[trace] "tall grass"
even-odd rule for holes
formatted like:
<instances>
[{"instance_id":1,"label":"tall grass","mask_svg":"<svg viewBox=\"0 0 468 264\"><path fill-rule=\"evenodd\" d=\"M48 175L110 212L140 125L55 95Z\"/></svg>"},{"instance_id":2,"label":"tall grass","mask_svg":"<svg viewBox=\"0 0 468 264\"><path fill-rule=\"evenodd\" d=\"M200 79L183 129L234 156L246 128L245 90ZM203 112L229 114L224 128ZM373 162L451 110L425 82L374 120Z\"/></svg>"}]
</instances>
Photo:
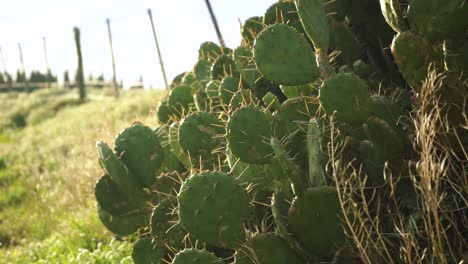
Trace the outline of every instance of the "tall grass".
<instances>
[{"instance_id":1,"label":"tall grass","mask_svg":"<svg viewBox=\"0 0 468 264\"><path fill-rule=\"evenodd\" d=\"M18 206L0 211L0 232L9 235L10 247L0 250L0 259L7 259L13 263L51 263L46 261L40 262L40 258L52 260L53 258L35 257L23 262L34 254L40 254L37 249L49 246L61 240L65 247L70 247L65 255L72 256L80 246L81 241L93 240L95 244L102 243L101 248L106 248L104 241L109 242L111 237L97 218L94 194L94 183L100 176L101 170L96 159L95 142L101 140L111 143L118 132L136 120L151 126L156 125L157 121L155 105L164 92L150 92L141 90L124 92L120 101L99 93L91 94L88 103L63 108L54 106L50 99L37 99L40 95L19 96L23 99L22 106L37 105L34 111L45 114L21 130L13 130L7 133L10 143L1 145L0 156L7 156L8 166L27 193ZM49 105L42 105L36 101L49 102ZM17 104L20 98L12 98ZM61 258L56 255L55 264ZM68 98L66 93L59 98ZM62 263L81 263L72 261ZM61 100L55 100L55 106ZM28 102L27 97L35 102ZM101 263L116 263L114 262L97 262ZM23 259L18 262L13 259Z\"/></svg>"},{"instance_id":2,"label":"tall grass","mask_svg":"<svg viewBox=\"0 0 468 264\"><path fill-rule=\"evenodd\" d=\"M467 216L468 206L468 180L466 167L468 156L461 139L457 137L462 129L466 135L468 124L465 113L462 125L449 122L447 115L450 106L448 102L440 99L441 89L444 89L444 75L432 71L423 84L422 91L418 98L418 105L413 113L411 121L415 155L415 160L408 162L405 171L400 175L393 175L390 169L385 169L385 184L377 187L368 187L360 167L356 167L352 164L343 162L340 156L342 145L334 144L329 148L334 179L339 192L342 208L345 212L343 221L352 244L360 258L361 263L463 263L463 257L468 245L468 220ZM331 138L340 136L334 131Z\"/></svg>"}]
</instances>

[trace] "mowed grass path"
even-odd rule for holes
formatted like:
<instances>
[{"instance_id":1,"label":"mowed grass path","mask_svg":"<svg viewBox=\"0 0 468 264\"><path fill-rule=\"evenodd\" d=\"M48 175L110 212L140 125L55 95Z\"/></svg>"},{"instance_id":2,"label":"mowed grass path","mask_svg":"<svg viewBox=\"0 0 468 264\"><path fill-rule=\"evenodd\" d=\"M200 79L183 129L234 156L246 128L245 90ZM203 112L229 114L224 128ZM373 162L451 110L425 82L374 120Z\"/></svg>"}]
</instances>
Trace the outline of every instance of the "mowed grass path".
<instances>
[{"instance_id":1,"label":"mowed grass path","mask_svg":"<svg viewBox=\"0 0 468 264\"><path fill-rule=\"evenodd\" d=\"M24 115L20 117L28 122L24 128L4 129L0 134L0 188L0 263L130 263L131 244L124 241L117 241L106 231L97 218L95 201L93 191L94 184L102 173L96 158L95 142L101 140L113 145L113 140L119 131L137 120L152 127L158 123L155 112L158 100L164 96L164 92L126 91L118 101L101 92L91 93L89 102L78 106L73 99L76 95L76 91L64 92L50 91L51 100L47 100L47 92L40 92L42 102L38 104L35 95L23 96L21 100L10 95L0 107L0 112L5 113L16 107L14 103L25 105L21 110ZM4 124L8 115L0 116ZM28 104L28 100L37 102ZM60 99L66 103L59 103Z\"/></svg>"}]
</instances>

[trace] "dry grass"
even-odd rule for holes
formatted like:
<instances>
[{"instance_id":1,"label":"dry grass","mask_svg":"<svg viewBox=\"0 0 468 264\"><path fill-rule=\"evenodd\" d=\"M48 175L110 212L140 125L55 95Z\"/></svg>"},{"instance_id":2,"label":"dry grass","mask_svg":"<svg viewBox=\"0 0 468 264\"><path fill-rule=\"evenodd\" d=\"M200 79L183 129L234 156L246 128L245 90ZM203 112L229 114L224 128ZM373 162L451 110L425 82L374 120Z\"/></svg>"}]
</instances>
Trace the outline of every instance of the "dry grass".
<instances>
[{"instance_id":1,"label":"dry grass","mask_svg":"<svg viewBox=\"0 0 468 264\"><path fill-rule=\"evenodd\" d=\"M2 220L0 227L7 230L12 237L12 244L25 244L31 241L44 239L53 233L59 232L63 234L77 229L76 223L96 234L105 234L104 229L97 220L94 193L94 184L102 173L96 158L95 142L99 140L105 141L112 145L115 135L134 121L140 121L150 126L155 126L157 122L155 111L156 103L166 92L130 91L123 94L121 99L117 101L110 97L101 95L93 96L90 101L82 105L63 109L55 116L10 134L13 141L5 150L12 167L24 186L28 189L28 193L21 207L11 210L15 214Z\"/></svg>"},{"instance_id":2,"label":"dry grass","mask_svg":"<svg viewBox=\"0 0 468 264\"><path fill-rule=\"evenodd\" d=\"M390 169L385 169L385 185L376 187L369 187L366 183L367 179L362 177L362 168L343 161L340 155L343 145L339 145L338 131L331 127L332 142L329 150L332 172L340 197L342 208L346 213L343 220L352 245L363 263L463 263L463 255L468 247L467 240L468 182L466 164L468 158L461 139L456 137L466 132L467 125L465 112L465 122L456 126L447 119L449 105L440 98L440 89L444 89L444 75L431 72L423 85L422 92L418 97L419 104L413 115L415 161L408 162L406 170L400 175L393 175ZM407 197L415 197L414 208L408 209ZM449 134L452 140L446 140Z\"/></svg>"}]
</instances>

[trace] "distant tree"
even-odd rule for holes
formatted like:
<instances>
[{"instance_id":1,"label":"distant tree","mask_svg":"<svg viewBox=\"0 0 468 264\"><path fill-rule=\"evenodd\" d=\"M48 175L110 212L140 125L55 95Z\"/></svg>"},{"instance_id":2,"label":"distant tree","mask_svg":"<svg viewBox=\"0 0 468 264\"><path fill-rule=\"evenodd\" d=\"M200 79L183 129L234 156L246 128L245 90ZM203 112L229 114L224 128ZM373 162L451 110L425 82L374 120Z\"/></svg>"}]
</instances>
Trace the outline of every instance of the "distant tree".
<instances>
[{"instance_id":1,"label":"distant tree","mask_svg":"<svg viewBox=\"0 0 468 264\"><path fill-rule=\"evenodd\" d=\"M26 77L25 73L19 70L17 70L15 82L16 81L17 83L21 83L26 81Z\"/></svg>"},{"instance_id":2,"label":"distant tree","mask_svg":"<svg viewBox=\"0 0 468 264\"><path fill-rule=\"evenodd\" d=\"M68 70L65 70L63 74L63 79L64 85L68 86L70 83L69 73Z\"/></svg>"},{"instance_id":3,"label":"distant tree","mask_svg":"<svg viewBox=\"0 0 468 264\"><path fill-rule=\"evenodd\" d=\"M47 80L51 83L55 83L59 80L58 79L56 75L53 75L53 74L50 69L49 69L45 75L46 76L46 80Z\"/></svg>"},{"instance_id":4,"label":"distant tree","mask_svg":"<svg viewBox=\"0 0 468 264\"><path fill-rule=\"evenodd\" d=\"M10 86L13 82L13 79L11 75L9 73L5 73L6 77L6 84L7 82Z\"/></svg>"},{"instance_id":5,"label":"distant tree","mask_svg":"<svg viewBox=\"0 0 468 264\"><path fill-rule=\"evenodd\" d=\"M5 83L5 79L2 73L0 73L0 84L4 84Z\"/></svg>"},{"instance_id":6,"label":"distant tree","mask_svg":"<svg viewBox=\"0 0 468 264\"><path fill-rule=\"evenodd\" d=\"M91 74L93 73L91 73L88 78L89 81L93 81L94 80L94 76Z\"/></svg>"},{"instance_id":7,"label":"distant tree","mask_svg":"<svg viewBox=\"0 0 468 264\"><path fill-rule=\"evenodd\" d=\"M97 77L97 81L105 81L104 74L102 73Z\"/></svg>"}]
</instances>

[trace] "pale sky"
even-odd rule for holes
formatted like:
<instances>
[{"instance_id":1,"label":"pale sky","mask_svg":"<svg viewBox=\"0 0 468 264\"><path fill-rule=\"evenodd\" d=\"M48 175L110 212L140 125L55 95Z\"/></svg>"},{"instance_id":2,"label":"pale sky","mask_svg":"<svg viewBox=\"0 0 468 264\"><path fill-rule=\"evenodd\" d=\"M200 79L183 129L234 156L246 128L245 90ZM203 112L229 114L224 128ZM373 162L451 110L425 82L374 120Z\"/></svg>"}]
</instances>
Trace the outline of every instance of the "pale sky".
<instances>
[{"instance_id":1,"label":"pale sky","mask_svg":"<svg viewBox=\"0 0 468 264\"><path fill-rule=\"evenodd\" d=\"M72 79L77 67L76 51L74 42L73 27L78 26L81 30L81 39L84 67L86 78L92 73L95 77L103 72L106 79L110 79L112 75L111 57L105 20L110 17L118 80L123 80L125 86L129 86L142 75L145 86L164 88L164 83L159 64L150 24L146 9L151 8L169 82L180 72L191 70L197 59L199 45L203 42L209 40L217 43L217 38L208 13L204 0L52 0L4 0L0 9L0 45L5 59L7 70L14 75L20 67L18 43L21 42L26 71L37 70L44 72L46 68L42 38L46 36L49 66L61 81L64 70L69 70ZM266 9L277 0L211 0L223 36L228 47L233 48L237 47L241 41L239 21L243 22L250 17L263 15ZM3 71L3 66L0 62L0 70Z\"/></svg>"}]
</instances>

